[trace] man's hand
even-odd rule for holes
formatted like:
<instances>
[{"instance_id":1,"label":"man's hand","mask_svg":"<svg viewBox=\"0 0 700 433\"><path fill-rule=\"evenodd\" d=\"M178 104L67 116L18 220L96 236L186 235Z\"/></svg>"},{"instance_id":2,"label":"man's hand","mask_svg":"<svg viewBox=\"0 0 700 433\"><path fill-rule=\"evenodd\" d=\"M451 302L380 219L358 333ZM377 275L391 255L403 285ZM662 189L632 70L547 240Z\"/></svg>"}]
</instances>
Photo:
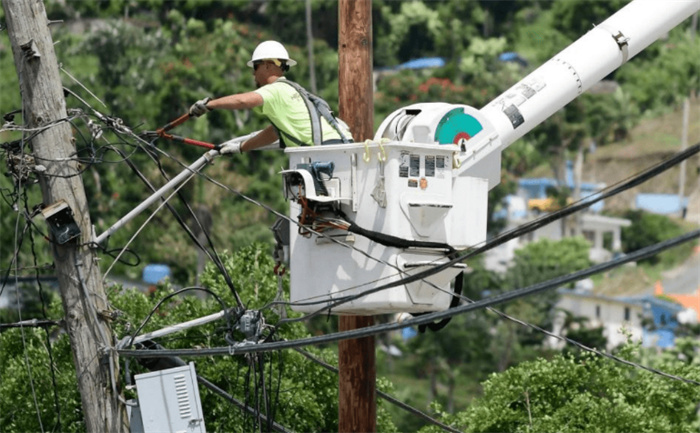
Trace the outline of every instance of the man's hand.
<instances>
[{"instance_id":1,"label":"man's hand","mask_svg":"<svg viewBox=\"0 0 700 433\"><path fill-rule=\"evenodd\" d=\"M241 146L242 142L238 139L233 139L222 144L219 149L219 153L223 155L224 154L241 154Z\"/></svg>"},{"instance_id":2,"label":"man's hand","mask_svg":"<svg viewBox=\"0 0 700 433\"><path fill-rule=\"evenodd\" d=\"M191 106L188 112L190 116L194 117L198 117L212 110L206 105L212 98L208 97L196 102L196 103Z\"/></svg>"}]
</instances>

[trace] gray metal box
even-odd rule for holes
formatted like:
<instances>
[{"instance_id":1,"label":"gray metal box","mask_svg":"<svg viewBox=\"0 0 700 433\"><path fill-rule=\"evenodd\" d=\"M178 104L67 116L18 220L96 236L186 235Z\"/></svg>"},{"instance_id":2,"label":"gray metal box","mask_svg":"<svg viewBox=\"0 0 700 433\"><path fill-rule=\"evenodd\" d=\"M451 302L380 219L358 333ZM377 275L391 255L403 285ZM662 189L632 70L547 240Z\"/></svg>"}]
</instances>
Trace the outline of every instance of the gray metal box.
<instances>
[{"instance_id":1,"label":"gray metal box","mask_svg":"<svg viewBox=\"0 0 700 433\"><path fill-rule=\"evenodd\" d=\"M135 375L136 384L141 415L143 422L143 432L206 433L194 363L188 365L170 369Z\"/></svg>"}]
</instances>

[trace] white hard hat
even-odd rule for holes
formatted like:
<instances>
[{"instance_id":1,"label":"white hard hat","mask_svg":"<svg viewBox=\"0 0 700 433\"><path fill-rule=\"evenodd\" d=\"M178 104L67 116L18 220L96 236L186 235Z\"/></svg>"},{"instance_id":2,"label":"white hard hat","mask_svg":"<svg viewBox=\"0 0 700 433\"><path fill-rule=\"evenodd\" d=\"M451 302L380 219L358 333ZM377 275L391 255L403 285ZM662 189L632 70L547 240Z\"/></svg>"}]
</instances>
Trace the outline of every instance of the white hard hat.
<instances>
[{"instance_id":1,"label":"white hard hat","mask_svg":"<svg viewBox=\"0 0 700 433\"><path fill-rule=\"evenodd\" d=\"M256 48L253 53L251 60L247 62L247 66L252 67L255 61L266 60L272 60L276 59L285 61L288 66L293 66L298 63L294 60L290 59L287 51L281 43L271 40L260 43Z\"/></svg>"}]
</instances>

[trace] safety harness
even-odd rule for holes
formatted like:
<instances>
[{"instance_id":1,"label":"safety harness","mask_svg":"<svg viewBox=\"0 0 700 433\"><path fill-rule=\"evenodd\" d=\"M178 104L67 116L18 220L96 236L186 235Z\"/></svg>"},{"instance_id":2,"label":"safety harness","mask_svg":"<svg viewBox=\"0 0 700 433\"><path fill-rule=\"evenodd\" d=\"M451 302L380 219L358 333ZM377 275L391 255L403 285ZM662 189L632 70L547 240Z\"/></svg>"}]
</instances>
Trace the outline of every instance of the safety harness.
<instances>
[{"instance_id":1,"label":"safety harness","mask_svg":"<svg viewBox=\"0 0 700 433\"><path fill-rule=\"evenodd\" d=\"M328 103L320 97L309 92L299 84L280 77L275 82L286 83L295 89L300 95L304 101L310 116L312 129L312 139L313 145L332 144L328 142L324 143L322 135L321 116L337 131L341 138L340 141L345 144L353 142L346 137L338 121L332 112ZM279 128L273 122L273 126L277 132L280 139L281 146L286 147L285 139L299 146L307 146L307 144L290 135Z\"/></svg>"}]
</instances>

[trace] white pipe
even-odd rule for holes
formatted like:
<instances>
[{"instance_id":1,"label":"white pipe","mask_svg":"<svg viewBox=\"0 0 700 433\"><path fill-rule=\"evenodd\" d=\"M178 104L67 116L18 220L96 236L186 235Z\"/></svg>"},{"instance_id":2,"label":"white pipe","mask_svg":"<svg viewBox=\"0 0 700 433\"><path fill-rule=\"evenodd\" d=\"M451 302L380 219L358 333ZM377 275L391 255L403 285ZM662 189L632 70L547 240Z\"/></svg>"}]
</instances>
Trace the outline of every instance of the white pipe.
<instances>
[{"instance_id":1,"label":"white pipe","mask_svg":"<svg viewBox=\"0 0 700 433\"><path fill-rule=\"evenodd\" d=\"M175 333L187 329L209 323L217 320L224 316L227 312L223 311L186 322L181 323L138 336L132 341L130 341L130 337L124 338L120 344L135 344L143 342L143 341L160 337Z\"/></svg>"},{"instance_id":2,"label":"white pipe","mask_svg":"<svg viewBox=\"0 0 700 433\"><path fill-rule=\"evenodd\" d=\"M183 181L194 175L201 168L213 160L220 153L216 150L212 149L206 153L192 164L172 179L126 215L119 220L112 226L95 239L95 243L100 244L120 228L127 224L131 220L155 202L161 199L165 193L176 186Z\"/></svg>"},{"instance_id":3,"label":"white pipe","mask_svg":"<svg viewBox=\"0 0 700 433\"><path fill-rule=\"evenodd\" d=\"M499 151L511 144L648 46L700 9L700 0L635 0L607 19L480 110L494 126L501 140Z\"/></svg>"},{"instance_id":4,"label":"white pipe","mask_svg":"<svg viewBox=\"0 0 700 433\"><path fill-rule=\"evenodd\" d=\"M162 198L166 192L172 189L180 183L188 179L195 174L204 166L211 162L213 158L219 155L218 150L212 149L206 153L183 171L155 192L143 202L118 221L106 231L94 240L96 244L100 244L120 228L125 225L136 216L142 212L152 204ZM235 138L220 145L221 146L232 141L238 141L243 142L257 135L261 131L256 131L247 135Z\"/></svg>"}]
</instances>

